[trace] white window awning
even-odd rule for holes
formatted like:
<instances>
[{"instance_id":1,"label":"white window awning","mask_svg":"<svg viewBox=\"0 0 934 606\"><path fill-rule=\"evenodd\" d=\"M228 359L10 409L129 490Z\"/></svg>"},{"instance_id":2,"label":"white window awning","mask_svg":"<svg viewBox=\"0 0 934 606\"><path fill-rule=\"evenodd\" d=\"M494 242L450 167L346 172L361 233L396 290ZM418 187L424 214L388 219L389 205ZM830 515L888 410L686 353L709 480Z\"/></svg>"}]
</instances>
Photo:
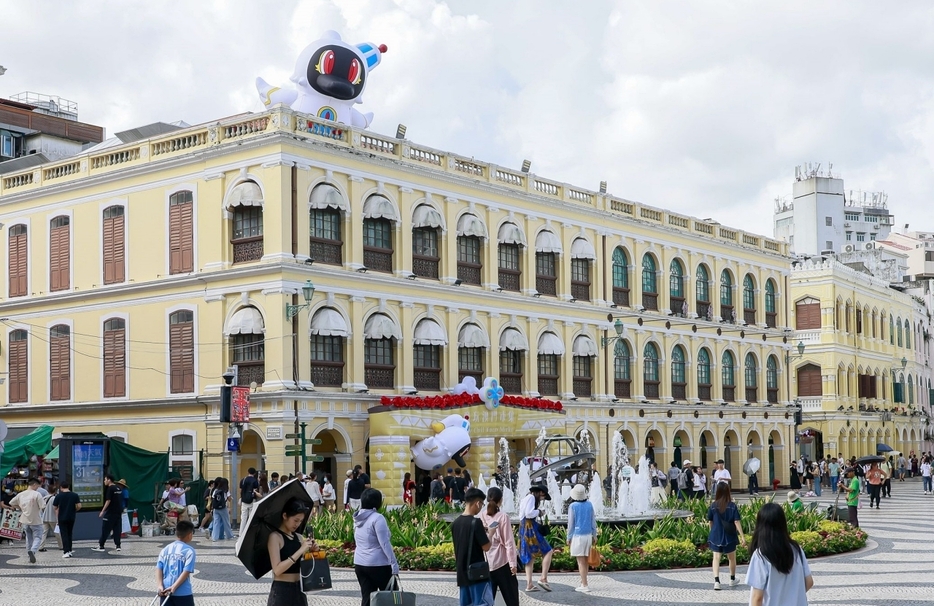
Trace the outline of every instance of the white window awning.
<instances>
[{"instance_id":1,"label":"white window awning","mask_svg":"<svg viewBox=\"0 0 934 606\"><path fill-rule=\"evenodd\" d=\"M514 328L508 328L500 335L500 351L512 350L513 351L528 351L529 345L525 336L518 330Z\"/></svg>"},{"instance_id":2,"label":"white window awning","mask_svg":"<svg viewBox=\"0 0 934 606\"><path fill-rule=\"evenodd\" d=\"M471 348L490 348L490 343L489 338L485 331L479 326L472 323L468 323L463 326L460 331L458 337L458 347Z\"/></svg>"},{"instance_id":3,"label":"white window awning","mask_svg":"<svg viewBox=\"0 0 934 606\"><path fill-rule=\"evenodd\" d=\"M552 355L556 355L560 356L565 354L565 347L563 342L557 335L550 331L546 331L540 335L538 346L538 354Z\"/></svg>"},{"instance_id":4,"label":"white window awning","mask_svg":"<svg viewBox=\"0 0 934 606\"><path fill-rule=\"evenodd\" d=\"M422 319L415 328L414 337L414 345L422 345L446 346L448 342L446 333L442 327L433 319Z\"/></svg>"},{"instance_id":5,"label":"white window awning","mask_svg":"<svg viewBox=\"0 0 934 606\"><path fill-rule=\"evenodd\" d=\"M596 343L589 335L579 335L574 341L572 351L574 356L591 357L595 357L598 355L598 351Z\"/></svg>"},{"instance_id":6,"label":"white window awning","mask_svg":"<svg viewBox=\"0 0 934 606\"><path fill-rule=\"evenodd\" d=\"M435 208L427 204L421 204L414 209L413 216L412 228L437 228L444 229L444 222L442 216Z\"/></svg>"},{"instance_id":7,"label":"white window awning","mask_svg":"<svg viewBox=\"0 0 934 606\"><path fill-rule=\"evenodd\" d=\"M262 192L258 185L250 180L236 185L228 197L227 208L239 206L254 206L263 207L264 202Z\"/></svg>"},{"instance_id":8,"label":"white window awning","mask_svg":"<svg viewBox=\"0 0 934 606\"><path fill-rule=\"evenodd\" d=\"M498 232L498 242L504 244L512 244L524 247L528 246L524 231L517 224L510 222L506 222L501 225Z\"/></svg>"},{"instance_id":9,"label":"white window awning","mask_svg":"<svg viewBox=\"0 0 934 606\"><path fill-rule=\"evenodd\" d=\"M310 335L317 336L348 337L350 333L343 317L338 311L332 308L325 307L317 311L312 318L310 328Z\"/></svg>"},{"instance_id":10,"label":"white window awning","mask_svg":"<svg viewBox=\"0 0 934 606\"><path fill-rule=\"evenodd\" d=\"M349 205L337 188L328 184L320 184L313 189L309 201L309 210L324 210L330 208L341 211L346 213L350 212Z\"/></svg>"},{"instance_id":11,"label":"white window awning","mask_svg":"<svg viewBox=\"0 0 934 606\"><path fill-rule=\"evenodd\" d=\"M400 216L393 202L383 195L377 194L373 194L367 198L364 204L363 211L363 217L367 219L386 219L398 223L401 221Z\"/></svg>"},{"instance_id":12,"label":"white window awning","mask_svg":"<svg viewBox=\"0 0 934 606\"><path fill-rule=\"evenodd\" d=\"M562 246L560 241L555 233L549 230L545 229L537 235L535 244L536 252L543 253L549 253L562 254Z\"/></svg>"},{"instance_id":13,"label":"white window awning","mask_svg":"<svg viewBox=\"0 0 934 606\"><path fill-rule=\"evenodd\" d=\"M225 335L250 334L264 334L265 330L264 322L261 314L256 308L250 307L244 307L237 311L230 319L227 324L225 331Z\"/></svg>"},{"instance_id":14,"label":"white window awning","mask_svg":"<svg viewBox=\"0 0 934 606\"><path fill-rule=\"evenodd\" d=\"M596 260L596 255L595 250L591 243L584 238L577 238L572 242L571 255L571 259L585 259Z\"/></svg>"},{"instance_id":15,"label":"white window awning","mask_svg":"<svg viewBox=\"0 0 934 606\"><path fill-rule=\"evenodd\" d=\"M370 316L365 323L364 332L365 339L387 339L394 338L398 340L401 339L401 332L393 320L389 317L381 313L377 313Z\"/></svg>"},{"instance_id":16,"label":"white window awning","mask_svg":"<svg viewBox=\"0 0 934 606\"><path fill-rule=\"evenodd\" d=\"M477 216L471 213L466 213L458 219L457 228L457 236L476 237L488 239L488 231L483 221Z\"/></svg>"}]
</instances>

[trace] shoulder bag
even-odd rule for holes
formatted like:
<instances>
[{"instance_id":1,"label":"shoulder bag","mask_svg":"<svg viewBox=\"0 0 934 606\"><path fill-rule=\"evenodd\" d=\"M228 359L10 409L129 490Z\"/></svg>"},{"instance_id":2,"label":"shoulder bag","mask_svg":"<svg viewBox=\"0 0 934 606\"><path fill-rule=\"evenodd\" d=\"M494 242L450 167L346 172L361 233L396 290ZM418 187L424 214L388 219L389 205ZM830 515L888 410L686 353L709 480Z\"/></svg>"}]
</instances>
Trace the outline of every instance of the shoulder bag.
<instances>
[{"instance_id":1,"label":"shoulder bag","mask_svg":"<svg viewBox=\"0 0 934 606\"><path fill-rule=\"evenodd\" d=\"M474 530L477 522L476 517L472 521L470 541L468 552L468 559L467 576L469 581L474 582L486 581L490 579L490 571L489 564L484 557L483 561L474 563L470 563L472 559L472 553L475 540Z\"/></svg>"}]
</instances>

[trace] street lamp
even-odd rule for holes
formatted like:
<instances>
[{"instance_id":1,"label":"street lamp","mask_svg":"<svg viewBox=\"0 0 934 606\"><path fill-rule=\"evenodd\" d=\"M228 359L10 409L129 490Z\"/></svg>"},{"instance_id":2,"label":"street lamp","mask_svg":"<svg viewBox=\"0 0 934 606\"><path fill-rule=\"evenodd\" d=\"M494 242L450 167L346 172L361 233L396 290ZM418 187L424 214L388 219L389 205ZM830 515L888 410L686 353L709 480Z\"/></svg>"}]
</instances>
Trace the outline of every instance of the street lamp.
<instances>
[{"instance_id":1,"label":"street lamp","mask_svg":"<svg viewBox=\"0 0 934 606\"><path fill-rule=\"evenodd\" d=\"M309 307L314 295L315 287L310 279L301 287L303 297L306 303L302 305L296 305L286 304L286 314L289 319L294 318L302 310Z\"/></svg>"}]
</instances>

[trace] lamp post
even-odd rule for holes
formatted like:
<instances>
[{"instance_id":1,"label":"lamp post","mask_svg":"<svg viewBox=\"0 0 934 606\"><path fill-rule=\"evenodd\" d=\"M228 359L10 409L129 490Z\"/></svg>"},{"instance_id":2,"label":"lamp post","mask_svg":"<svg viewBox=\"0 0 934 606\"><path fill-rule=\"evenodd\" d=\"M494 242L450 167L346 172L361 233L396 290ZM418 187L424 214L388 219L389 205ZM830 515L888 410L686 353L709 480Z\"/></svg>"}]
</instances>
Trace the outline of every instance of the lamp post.
<instances>
[{"instance_id":1,"label":"lamp post","mask_svg":"<svg viewBox=\"0 0 934 606\"><path fill-rule=\"evenodd\" d=\"M805 346L802 340L796 345L797 355L791 355L790 350L785 354L786 372L786 384L788 397L791 399L791 365L792 361L803 358L805 350ZM786 406L794 408L794 426L795 438L797 438L797 427L803 423L803 407L800 402L799 398L796 398Z\"/></svg>"},{"instance_id":2,"label":"lamp post","mask_svg":"<svg viewBox=\"0 0 934 606\"><path fill-rule=\"evenodd\" d=\"M286 304L286 316L290 319L294 318L300 311L309 307L313 298L316 288L309 278L301 288L305 304L301 305L296 305Z\"/></svg>"}]
</instances>

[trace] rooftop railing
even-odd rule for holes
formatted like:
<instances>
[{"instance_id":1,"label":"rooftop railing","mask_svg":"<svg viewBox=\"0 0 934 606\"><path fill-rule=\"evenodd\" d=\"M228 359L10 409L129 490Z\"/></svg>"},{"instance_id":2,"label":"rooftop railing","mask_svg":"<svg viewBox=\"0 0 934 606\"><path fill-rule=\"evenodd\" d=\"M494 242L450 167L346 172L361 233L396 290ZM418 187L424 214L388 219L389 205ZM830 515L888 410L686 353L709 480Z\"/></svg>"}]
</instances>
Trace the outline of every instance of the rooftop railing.
<instances>
[{"instance_id":1,"label":"rooftop railing","mask_svg":"<svg viewBox=\"0 0 934 606\"><path fill-rule=\"evenodd\" d=\"M19 194L181 156L200 153L219 146L238 144L246 140L282 133L329 145L358 149L370 154L489 184L574 205L605 211L626 220L663 226L668 229L701 235L733 245L781 255L789 254L786 243L653 207L473 159L418 145L409 141L390 137L301 114L284 107L277 107L260 114L247 114L170 133L149 139L89 152L3 176L0 180L0 197Z\"/></svg>"}]
</instances>

